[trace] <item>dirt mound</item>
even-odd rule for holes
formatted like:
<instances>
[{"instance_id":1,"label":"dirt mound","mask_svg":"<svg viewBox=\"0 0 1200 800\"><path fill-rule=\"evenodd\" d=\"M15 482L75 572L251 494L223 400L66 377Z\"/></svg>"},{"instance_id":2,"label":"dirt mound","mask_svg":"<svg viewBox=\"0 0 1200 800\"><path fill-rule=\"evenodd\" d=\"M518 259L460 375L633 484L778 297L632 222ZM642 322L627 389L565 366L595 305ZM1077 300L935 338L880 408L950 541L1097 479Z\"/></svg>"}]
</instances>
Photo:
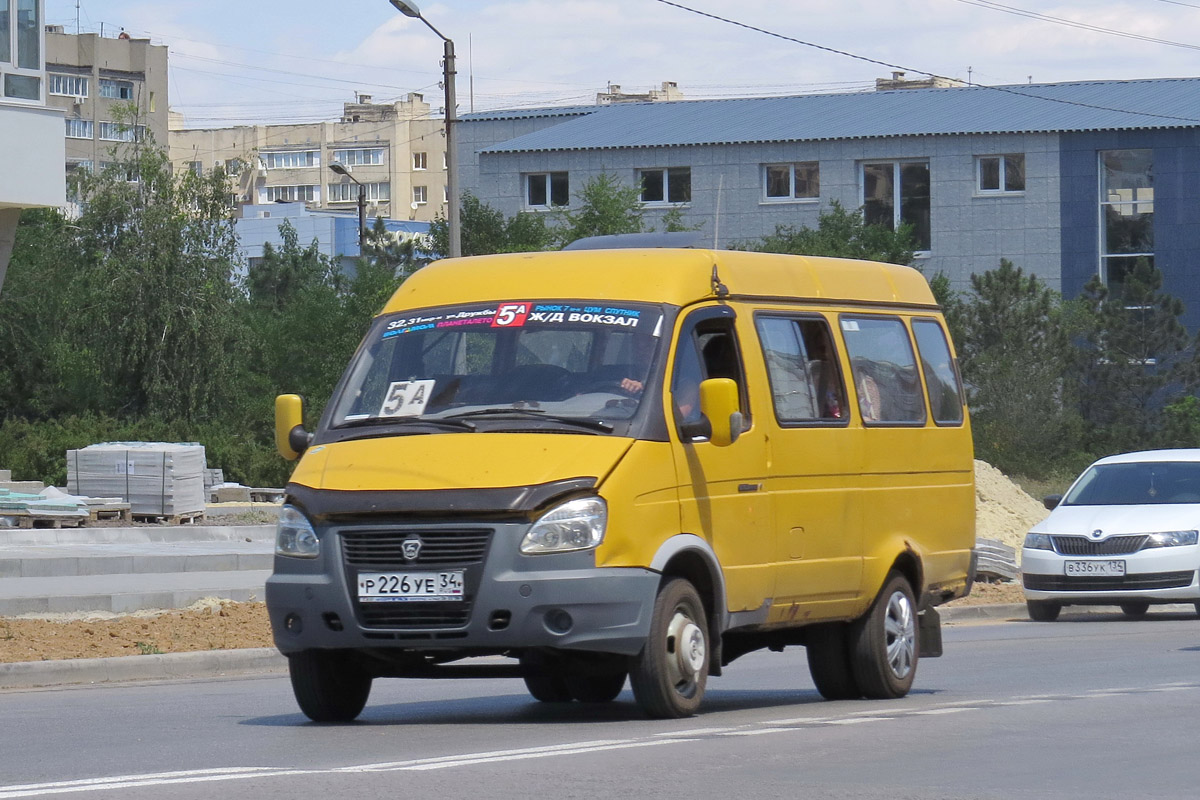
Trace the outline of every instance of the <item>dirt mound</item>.
<instances>
[{"instance_id":1,"label":"dirt mound","mask_svg":"<svg viewBox=\"0 0 1200 800\"><path fill-rule=\"evenodd\" d=\"M975 460L976 493L976 537L1000 540L1016 549L1018 562L1024 537L1030 527L1044 519L1049 513L1042 503L1032 497L997 469L986 462Z\"/></svg>"}]
</instances>

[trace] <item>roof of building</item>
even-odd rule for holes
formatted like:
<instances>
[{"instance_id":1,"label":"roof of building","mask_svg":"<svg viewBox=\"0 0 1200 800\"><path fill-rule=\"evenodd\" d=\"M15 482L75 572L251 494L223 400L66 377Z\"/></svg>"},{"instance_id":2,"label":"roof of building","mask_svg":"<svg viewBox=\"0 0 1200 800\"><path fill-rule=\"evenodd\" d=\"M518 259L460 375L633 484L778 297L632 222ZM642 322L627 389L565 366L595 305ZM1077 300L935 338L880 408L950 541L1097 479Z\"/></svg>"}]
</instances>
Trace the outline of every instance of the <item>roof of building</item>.
<instances>
[{"instance_id":1,"label":"roof of building","mask_svg":"<svg viewBox=\"0 0 1200 800\"><path fill-rule=\"evenodd\" d=\"M460 121L487 121L521 119L563 116L576 116L589 114L600 110L606 106L594 105L588 105L582 106L557 106L514 109L499 109L488 111L472 112L458 116Z\"/></svg>"},{"instance_id":2,"label":"roof of building","mask_svg":"<svg viewBox=\"0 0 1200 800\"><path fill-rule=\"evenodd\" d=\"M484 153L504 153L876 138L921 135L1023 133L1190 127L1200 127L1200 77L1140 80L918 89L797 96L619 104L595 108L590 114L486 148ZM531 109L520 112L523 116L536 116Z\"/></svg>"}]
</instances>

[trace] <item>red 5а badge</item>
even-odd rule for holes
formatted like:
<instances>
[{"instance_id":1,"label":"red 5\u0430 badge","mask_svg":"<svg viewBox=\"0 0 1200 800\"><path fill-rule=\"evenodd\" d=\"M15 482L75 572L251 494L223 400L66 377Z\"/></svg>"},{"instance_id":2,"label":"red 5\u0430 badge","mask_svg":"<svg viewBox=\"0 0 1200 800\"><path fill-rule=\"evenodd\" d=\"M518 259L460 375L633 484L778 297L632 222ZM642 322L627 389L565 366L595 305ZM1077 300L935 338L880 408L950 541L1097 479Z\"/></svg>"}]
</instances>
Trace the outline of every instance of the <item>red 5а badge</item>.
<instances>
[{"instance_id":1,"label":"red 5\u0430 badge","mask_svg":"<svg viewBox=\"0 0 1200 800\"><path fill-rule=\"evenodd\" d=\"M530 303L526 302L501 304L492 323L492 327L518 327L523 326L529 313Z\"/></svg>"}]
</instances>

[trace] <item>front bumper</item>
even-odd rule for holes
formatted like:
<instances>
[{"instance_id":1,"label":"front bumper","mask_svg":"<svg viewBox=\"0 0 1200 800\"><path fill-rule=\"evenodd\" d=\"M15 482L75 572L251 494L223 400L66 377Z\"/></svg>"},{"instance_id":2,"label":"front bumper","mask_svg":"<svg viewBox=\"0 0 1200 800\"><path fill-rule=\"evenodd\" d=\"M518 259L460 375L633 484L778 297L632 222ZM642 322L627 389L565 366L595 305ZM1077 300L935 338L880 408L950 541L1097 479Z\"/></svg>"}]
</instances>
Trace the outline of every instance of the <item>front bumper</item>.
<instances>
[{"instance_id":1,"label":"front bumper","mask_svg":"<svg viewBox=\"0 0 1200 800\"><path fill-rule=\"evenodd\" d=\"M1200 581L1196 572L1200 563L1200 545L1166 548L1156 548L1118 556L1066 556L1047 550L1023 548L1022 553L1022 580L1026 599L1054 601L1066 604L1114 604L1140 600L1155 603L1200 601ZM1118 577L1078 577L1065 575L1065 564L1067 560L1125 561L1126 575Z\"/></svg>"},{"instance_id":2,"label":"front bumper","mask_svg":"<svg viewBox=\"0 0 1200 800\"><path fill-rule=\"evenodd\" d=\"M528 523L489 523L490 541L481 562L466 568L466 598L455 603L360 604L357 599L356 568L344 558L343 536L383 528L395 535L417 530L435 536L439 529L463 528L462 524L328 526L320 530L321 556L310 560L276 556L274 574L267 580L266 601L277 647L286 655L308 649L397 649L457 656L536 648L554 648L634 655L640 651L649 632L650 616L661 576L649 569L595 568L593 552L526 556L517 549ZM397 571L438 570L418 563L392 566ZM385 616L370 617L383 608Z\"/></svg>"}]
</instances>

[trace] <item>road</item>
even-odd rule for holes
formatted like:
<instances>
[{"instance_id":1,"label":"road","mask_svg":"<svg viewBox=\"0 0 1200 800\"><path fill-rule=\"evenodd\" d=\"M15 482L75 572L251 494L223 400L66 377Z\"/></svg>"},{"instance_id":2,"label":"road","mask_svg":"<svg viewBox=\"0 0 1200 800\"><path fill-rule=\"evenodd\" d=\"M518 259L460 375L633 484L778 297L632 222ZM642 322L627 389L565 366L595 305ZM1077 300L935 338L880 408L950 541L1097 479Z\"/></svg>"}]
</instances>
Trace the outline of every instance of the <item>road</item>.
<instances>
[{"instance_id":1,"label":"road","mask_svg":"<svg viewBox=\"0 0 1200 800\"><path fill-rule=\"evenodd\" d=\"M946 656L921 663L913 693L899 701L824 702L811 686L802 649L747 655L710 683L704 713L690 720L646 721L626 690L615 703L600 707L538 705L517 680L379 681L360 723L328 727L309 724L297 711L286 678L272 677L0 693L0 800L22 797L156 798L295 798L299 797L406 798L812 797L817 798L1191 798L1199 794L1200 623L1190 614L1154 612L1145 621L1125 621L1117 615L1069 615L1054 624L1015 622L952 626L945 630Z\"/></svg>"}]
</instances>

